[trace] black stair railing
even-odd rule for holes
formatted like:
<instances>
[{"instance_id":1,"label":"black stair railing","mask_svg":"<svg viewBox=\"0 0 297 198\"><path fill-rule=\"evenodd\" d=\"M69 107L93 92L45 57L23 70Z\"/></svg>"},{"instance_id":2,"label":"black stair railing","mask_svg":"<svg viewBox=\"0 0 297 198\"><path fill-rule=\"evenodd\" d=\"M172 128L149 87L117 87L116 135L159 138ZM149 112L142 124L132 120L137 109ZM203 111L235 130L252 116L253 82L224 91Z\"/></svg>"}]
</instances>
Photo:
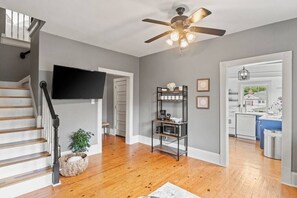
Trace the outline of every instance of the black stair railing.
<instances>
[{"instance_id":1,"label":"black stair railing","mask_svg":"<svg viewBox=\"0 0 297 198\"><path fill-rule=\"evenodd\" d=\"M49 138L53 136L52 141L53 139L53 146L51 147L50 145L51 151L49 152L53 152L54 156L53 163L53 177L52 179L53 185L58 184L59 184L60 180L59 169L60 168L59 164L60 150L58 134L58 128L60 123L58 115L56 115L50 98L47 87L47 83L45 81L41 81L40 84L41 90L43 91L44 97L47 103L49 112L50 112L51 117L52 121L52 127L54 128L53 133L54 134L48 134Z\"/></svg>"}]
</instances>

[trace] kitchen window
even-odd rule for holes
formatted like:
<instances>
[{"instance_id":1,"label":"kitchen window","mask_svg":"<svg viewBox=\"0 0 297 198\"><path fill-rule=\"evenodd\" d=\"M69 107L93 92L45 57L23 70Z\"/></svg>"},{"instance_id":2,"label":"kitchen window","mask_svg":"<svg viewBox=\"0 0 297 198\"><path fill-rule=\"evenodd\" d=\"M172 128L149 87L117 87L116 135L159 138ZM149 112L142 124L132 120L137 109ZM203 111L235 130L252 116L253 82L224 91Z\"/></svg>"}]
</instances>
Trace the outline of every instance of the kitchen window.
<instances>
[{"instance_id":1,"label":"kitchen window","mask_svg":"<svg viewBox=\"0 0 297 198\"><path fill-rule=\"evenodd\" d=\"M268 87L267 85L259 84L254 84L252 85L242 85L241 88L242 97L241 98L241 105L245 110L247 112L266 112L268 107Z\"/></svg>"}]
</instances>

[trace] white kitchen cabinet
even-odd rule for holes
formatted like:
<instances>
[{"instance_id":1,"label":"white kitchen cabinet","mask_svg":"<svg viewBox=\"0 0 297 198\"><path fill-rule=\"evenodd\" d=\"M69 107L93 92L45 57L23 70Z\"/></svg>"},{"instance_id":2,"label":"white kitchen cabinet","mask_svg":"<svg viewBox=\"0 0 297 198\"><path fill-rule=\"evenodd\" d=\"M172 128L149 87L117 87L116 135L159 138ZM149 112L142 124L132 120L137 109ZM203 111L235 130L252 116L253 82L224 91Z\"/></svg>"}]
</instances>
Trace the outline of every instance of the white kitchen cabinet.
<instances>
[{"instance_id":1,"label":"white kitchen cabinet","mask_svg":"<svg viewBox=\"0 0 297 198\"><path fill-rule=\"evenodd\" d=\"M236 133L237 137L249 139L256 140L256 115L247 114L243 114L237 113L236 116Z\"/></svg>"}]
</instances>

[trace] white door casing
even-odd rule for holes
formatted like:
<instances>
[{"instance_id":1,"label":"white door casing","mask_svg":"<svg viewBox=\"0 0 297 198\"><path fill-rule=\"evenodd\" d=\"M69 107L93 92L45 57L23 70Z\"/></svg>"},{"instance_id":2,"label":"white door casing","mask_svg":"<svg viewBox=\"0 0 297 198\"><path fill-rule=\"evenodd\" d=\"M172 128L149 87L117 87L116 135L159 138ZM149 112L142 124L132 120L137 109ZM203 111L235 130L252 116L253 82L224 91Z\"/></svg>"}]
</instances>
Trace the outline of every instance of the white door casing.
<instances>
[{"instance_id":1,"label":"white door casing","mask_svg":"<svg viewBox=\"0 0 297 198\"><path fill-rule=\"evenodd\" d=\"M126 127L126 136L125 140L126 144L132 144L137 142L138 141L137 136L133 136L133 96L134 88L133 90L134 80L134 75L133 73L116 70L108 69L99 67L97 71L105 72L108 74L116 75L126 77L127 79L127 106ZM102 135L101 137L102 131L102 99L98 100L97 124L98 128L97 127L98 139L97 138L100 154L102 151Z\"/></svg>"}]
</instances>

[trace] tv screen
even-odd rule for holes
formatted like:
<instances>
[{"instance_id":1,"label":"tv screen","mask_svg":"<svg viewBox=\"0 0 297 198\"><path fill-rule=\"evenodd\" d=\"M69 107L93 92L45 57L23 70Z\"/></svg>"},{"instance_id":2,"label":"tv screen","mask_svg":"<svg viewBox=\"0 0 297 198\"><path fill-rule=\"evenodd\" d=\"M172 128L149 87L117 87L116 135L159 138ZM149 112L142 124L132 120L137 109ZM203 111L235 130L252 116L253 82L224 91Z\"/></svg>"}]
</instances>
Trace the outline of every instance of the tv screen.
<instances>
[{"instance_id":1,"label":"tv screen","mask_svg":"<svg viewBox=\"0 0 297 198\"><path fill-rule=\"evenodd\" d=\"M54 65L53 77L52 88L52 98L55 99L102 99L103 95L106 73L102 72L94 71L90 71L79 69L62 66Z\"/></svg>"}]
</instances>

